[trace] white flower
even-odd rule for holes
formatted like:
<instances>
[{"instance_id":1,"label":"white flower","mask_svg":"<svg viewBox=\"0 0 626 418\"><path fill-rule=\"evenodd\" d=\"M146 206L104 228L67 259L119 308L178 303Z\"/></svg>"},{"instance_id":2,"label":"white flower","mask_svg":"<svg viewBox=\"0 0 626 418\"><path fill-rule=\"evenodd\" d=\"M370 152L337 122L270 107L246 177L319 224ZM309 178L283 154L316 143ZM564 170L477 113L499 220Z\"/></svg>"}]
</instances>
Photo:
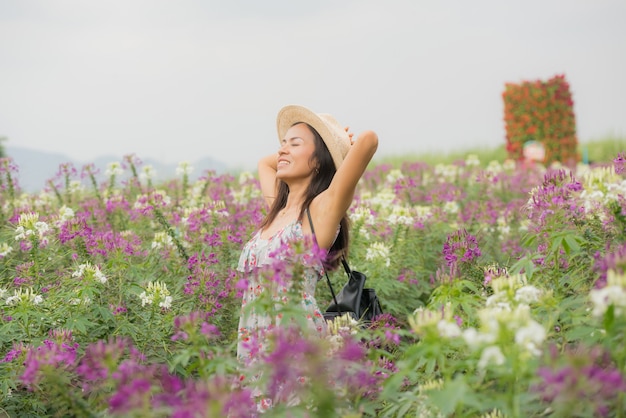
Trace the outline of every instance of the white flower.
<instances>
[{"instance_id":1,"label":"white flower","mask_svg":"<svg viewBox=\"0 0 626 418\"><path fill-rule=\"evenodd\" d=\"M255 179L255 177L251 172L247 171L242 171L239 176L238 179L239 184L242 185L243 185L249 182L250 181Z\"/></svg>"},{"instance_id":2,"label":"white flower","mask_svg":"<svg viewBox=\"0 0 626 418\"><path fill-rule=\"evenodd\" d=\"M380 242L375 242L368 247L366 253L366 259L371 261L376 260L383 260L385 266L390 267L390 247L384 243Z\"/></svg>"},{"instance_id":3,"label":"white flower","mask_svg":"<svg viewBox=\"0 0 626 418\"><path fill-rule=\"evenodd\" d=\"M35 222L35 228L38 233L39 231L39 235L42 236L43 234L49 230L49 226L47 223L39 221L41 222Z\"/></svg>"},{"instance_id":4,"label":"white flower","mask_svg":"<svg viewBox=\"0 0 626 418\"><path fill-rule=\"evenodd\" d=\"M620 316L625 312L626 304L626 293L621 286L614 285L610 285L603 288L591 290L589 294L590 299L593 305L592 315L596 317L603 317L610 305L614 305L614 312L616 316Z\"/></svg>"},{"instance_id":5,"label":"white flower","mask_svg":"<svg viewBox=\"0 0 626 418\"><path fill-rule=\"evenodd\" d=\"M453 181L456 177L459 172L459 167L452 165L446 165L440 163L435 166L434 171L435 175L439 176L438 181L442 183L448 181Z\"/></svg>"},{"instance_id":6,"label":"white flower","mask_svg":"<svg viewBox=\"0 0 626 418\"><path fill-rule=\"evenodd\" d=\"M622 316L626 311L626 275L619 273L612 269L607 271L607 282L604 288L591 290L589 296L593 306L593 315L597 317L603 317L609 306L613 305L615 316Z\"/></svg>"},{"instance_id":7,"label":"white flower","mask_svg":"<svg viewBox=\"0 0 626 418\"><path fill-rule=\"evenodd\" d=\"M145 180L150 180L154 179L156 175L156 171L153 167L152 165L147 165L143 166L140 174L139 175L140 179Z\"/></svg>"},{"instance_id":8,"label":"white flower","mask_svg":"<svg viewBox=\"0 0 626 418\"><path fill-rule=\"evenodd\" d=\"M137 210L143 210L152 206L161 207L167 207L171 203L171 199L164 190L155 190L149 194L142 194L137 196L133 208Z\"/></svg>"},{"instance_id":9,"label":"white flower","mask_svg":"<svg viewBox=\"0 0 626 418\"><path fill-rule=\"evenodd\" d=\"M39 215L35 211L30 213L25 213L21 214L18 221L18 225L15 231L15 240L18 241L23 240L32 235L37 234L40 240L43 239L44 235L49 229L48 224L42 221L39 221Z\"/></svg>"},{"instance_id":10,"label":"white flower","mask_svg":"<svg viewBox=\"0 0 626 418\"><path fill-rule=\"evenodd\" d=\"M413 225L414 221L409 208L403 206L393 205L391 213L387 218L387 222L392 225L398 225L398 224L410 226Z\"/></svg>"},{"instance_id":11,"label":"white flower","mask_svg":"<svg viewBox=\"0 0 626 418\"><path fill-rule=\"evenodd\" d=\"M515 160L511 159L506 159L503 164L503 169L508 172L514 171L516 167L516 163Z\"/></svg>"},{"instance_id":12,"label":"white flower","mask_svg":"<svg viewBox=\"0 0 626 418\"><path fill-rule=\"evenodd\" d=\"M33 229L36 222L38 222L39 218L39 214L36 212L31 212L27 213L24 213L20 214L18 221L18 225L29 229Z\"/></svg>"},{"instance_id":13,"label":"white flower","mask_svg":"<svg viewBox=\"0 0 626 418\"><path fill-rule=\"evenodd\" d=\"M149 294L145 291L144 291L139 295L139 299L140 298L142 303L142 307L144 307L146 305L150 305L152 304L154 299L154 295Z\"/></svg>"},{"instance_id":14,"label":"white flower","mask_svg":"<svg viewBox=\"0 0 626 418\"><path fill-rule=\"evenodd\" d=\"M465 161L466 166L471 167L476 167L480 165L480 161L479 157L475 154L468 154Z\"/></svg>"},{"instance_id":15,"label":"white flower","mask_svg":"<svg viewBox=\"0 0 626 418\"><path fill-rule=\"evenodd\" d=\"M498 174L502 172L503 170L502 166L498 161L492 160L488 165L485 171L491 174Z\"/></svg>"},{"instance_id":16,"label":"white flower","mask_svg":"<svg viewBox=\"0 0 626 418\"><path fill-rule=\"evenodd\" d=\"M411 328L414 332L418 334L422 333L424 329L429 328L433 326L438 326L438 322L442 320L442 316L441 312L434 311L423 307L419 307L414 310L413 314L408 317L408 321Z\"/></svg>"},{"instance_id":17,"label":"white flower","mask_svg":"<svg viewBox=\"0 0 626 418\"><path fill-rule=\"evenodd\" d=\"M118 176L123 175L124 171L119 162L112 162L107 165L107 168L104 174L110 177L113 176Z\"/></svg>"},{"instance_id":18,"label":"white flower","mask_svg":"<svg viewBox=\"0 0 626 418\"><path fill-rule=\"evenodd\" d=\"M358 223L362 222L365 225L374 225L377 219L373 215L368 207L362 206L358 206L354 211L349 214L350 220L354 223Z\"/></svg>"},{"instance_id":19,"label":"white flower","mask_svg":"<svg viewBox=\"0 0 626 418\"><path fill-rule=\"evenodd\" d=\"M173 241L171 237L171 236L164 232L156 232L152 243L151 246L152 249L160 249L164 247L172 247L173 245Z\"/></svg>"},{"instance_id":20,"label":"white flower","mask_svg":"<svg viewBox=\"0 0 626 418\"><path fill-rule=\"evenodd\" d=\"M82 305L86 306L91 304L91 299L88 297L83 297L82 299L78 298L74 298L69 301L70 304L75 306L78 305Z\"/></svg>"},{"instance_id":21,"label":"white flower","mask_svg":"<svg viewBox=\"0 0 626 418\"><path fill-rule=\"evenodd\" d=\"M494 345L486 347L482 352L481 357L478 363L477 367L483 370L489 365L501 365L505 363L505 358L500 348Z\"/></svg>"},{"instance_id":22,"label":"white flower","mask_svg":"<svg viewBox=\"0 0 626 418\"><path fill-rule=\"evenodd\" d=\"M32 289L23 289L15 290L13 295L9 297L5 300L6 305L29 304L38 305L43 302L43 297L40 295L34 293Z\"/></svg>"},{"instance_id":23,"label":"white flower","mask_svg":"<svg viewBox=\"0 0 626 418\"><path fill-rule=\"evenodd\" d=\"M142 307L148 305L152 305L156 302L158 306L165 309L169 309L171 307L172 299L165 283L158 281L153 282L149 282L146 288L139 296L142 303Z\"/></svg>"},{"instance_id":24,"label":"white flower","mask_svg":"<svg viewBox=\"0 0 626 418\"><path fill-rule=\"evenodd\" d=\"M496 311L510 311L512 310L511 306L506 298L506 293L500 292L492 295L487 298L486 302L486 306Z\"/></svg>"},{"instance_id":25,"label":"white flower","mask_svg":"<svg viewBox=\"0 0 626 418\"><path fill-rule=\"evenodd\" d=\"M60 212L59 216L61 221L66 221L74 217L75 215L74 211L70 208L66 206L62 206L59 212Z\"/></svg>"},{"instance_id":26,"label":"white flower","mask_svg":"<svg viewBox=\"0 0 626 418\"><path fill-rule=\"evenodd\" d=\"M497 219L497 229L500 233L500 234L505 236L510 234L511 229L506 220L503 216L499 216Z\"/></svg>"},{"instance_id":27,"label":"white flower","mask_svg":"<svg viewBox=\"0 0 626 418\"><path fill-rule=\"evenodd\" d=\"M525 326L520 327L515 334L515 342L519 345L527 349L531 353L535 355L540 355L541 353L538 347L542 344L546 337L546 333L544 327L535 321L530 319Z\"/></svg>"},{"instance_id":28,"label":"white flower","mask_svg":"<svg viewBox=\"0 0 626 418\"><path fill-rule=\"evenodd\" d=\"M415 209L417 218L420 222L423 222L427 220L433 216L432 213L432 208L429 206L417 206L413 209Z\"/></svg>"},{"instance_id":29,"label":"white flower","mask_svg":"<svg viewBox=\"0 0 626 418\"><path fill-rule=\"evenodd\" d=\"M443 211L449 214L454 214L458 213L459 209L459 207L458 202L454 201L448 201L444 203L443 207Z\"/></svg>"},{"instance_id":30,"label":"white flower","mask_svg":"<svg viewBox=\"0 0 626 418\"><path fill-rule=\"evenodd\" d=\"M1 245L0 243L0 258L3 258L7 256L13 250L12 246L11 246L6 243L2 243Z\"/></svg>"},{"instance_id":31,"label":"white flower","mask_svg":"<svg viewBox=\"0 0 626 418\"><path fill-rule=\"evenodd\" d=\"M102 272L98 266L95 266L87 262L87 263L79 265L77 270L72 273L72 277L79 278L83 278L86 280L95 280L100 283L105 284L108 280Z\"/></svg>"},{"instance_id":32,"label":"white flower","mask_svg":"<svg viewBox=\"0 0 626 418\"><path fill-rule=\"evenodd\" d=\"M371 198L371 202L373 206L385 208L389 207L393 205L396 199L396 195L391 188L385 188L381 190L375 195Z\"/></svg>"},{"instance_id":33,"label":"white flower","mask_svg":"<svg viewBox=\"0 0 626 418\"><path fill-rule=\"evenodd\" d=\"M69 185L68 190L71 194L82 192L85 188L81 182L82 181L76 180L72 180Z\"/></svg>"},{"instance_id":34,"label":"white flower","mask_svg":"<svg viewBox=\"0 0 626 418\"><path fill-rule=\"evenodd\" d=\"M472 349L476 349L486 344L491 344L495 342L496 338L496 333L488 333L480 332L474 328L469 328L462 331L462 337L466 344Z\"/></svg>"},{"instance_id":35,"label":"white flower","mask_svg":"<svg viewBox=\"0 0 626 418\"><path fill-rule=\"evenodd\" d=\"M184 162L180 162L176 170L176 175L181 176L187 176L193 171L194 167L188 162L186 161L182 161Z\"/></svg>"},{"instance_id":36,"label":"white flower","mask_svg":"<svg viewBox=\"0 0 626 418\"><path fill-rule=\"evenodd\" d=\"M386 180L387 182L392 184L396 183L396 181L404 178L404 176L401 171L402 170L396 169L391 169L387 175Z\"/></svg>"},{"instance_id":37,"label":"white flower","mask_svg":"<svg viewBox=\"0 0 626 418\"><path fill-rule=\"evenodd\" d=\"M541 290L531 285L526 285L516 290L514 300L520 303L528 304L533 303L539 301L542 294Z\"/></svg>"},{"instance_id":38,"label":"white flower","mask_svg":"<svg viewBox=\"0 0 626 418\"><path fill-rule=\"evenodd\" d=\"M437 328L439 332L439 335L445 338L455 338L461 336L462 332L459 326L454 322L444 320L440 320L437 325Z\"/></svg>"},{"instance_id":39,"label":"white flower","mask_svg":"<svg viewBox=\"0 0 626 418\"><path fill-rule=\"evenodd\" d=\"M168 309L171 307L172 297L170 296L165 296L159 304L159 307L163 308Z\"/></svg>"}]
</instances>

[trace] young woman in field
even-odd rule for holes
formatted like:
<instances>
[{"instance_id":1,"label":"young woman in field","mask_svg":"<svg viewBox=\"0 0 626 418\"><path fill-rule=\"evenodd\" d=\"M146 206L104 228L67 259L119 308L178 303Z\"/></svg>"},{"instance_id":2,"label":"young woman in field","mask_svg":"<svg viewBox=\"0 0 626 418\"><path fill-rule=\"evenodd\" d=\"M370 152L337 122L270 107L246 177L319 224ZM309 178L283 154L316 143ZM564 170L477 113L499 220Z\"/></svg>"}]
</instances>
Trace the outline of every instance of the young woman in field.
<instances>
[{"instance_id":1,"label":"young woman in field","mask_svg":"<svg viewBox=\"0 0 626 418\"><path fill-rule=\"evenodd\" d=\"M307 210L312 218L317 246L328 253L324 266L329 269L337 268L342 253L347 253L349 243L347 211L352 202L356 186L376 151L379 137L372 131L363 131L356 139L329 114L317 114L303 106L289 105L280 110L277 117L277 127L280 145L278 151L259 160L258 171L262 192L268 206L268 212L259 229L243 249L238 268L248 280L242 303L242 312L239 324L237 354L238 359L245 363L250 361L253 354L263 350L263 332L276 325L276 312L244 309L266 290L251 272L256 268L272 263L272 258L282 246L298 241L313 242ZM326 332L326 323L314 297L316 284L323 274L323 266L315 269L305 269L304 277L299 277L303 291L301 305L306 314L307 325L322 337Z\"/></svg>"}]
</instances>

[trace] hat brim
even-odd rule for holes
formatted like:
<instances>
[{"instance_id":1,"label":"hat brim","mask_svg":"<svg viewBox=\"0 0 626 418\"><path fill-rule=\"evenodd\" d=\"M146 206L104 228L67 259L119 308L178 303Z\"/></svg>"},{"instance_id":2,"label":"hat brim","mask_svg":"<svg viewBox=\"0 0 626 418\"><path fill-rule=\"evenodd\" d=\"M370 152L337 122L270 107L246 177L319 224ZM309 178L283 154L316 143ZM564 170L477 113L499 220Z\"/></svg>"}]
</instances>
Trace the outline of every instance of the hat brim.
<instances>
[{"instance_id":1,"label":"hat brim","mask_svg":"<svg viewBox=\"0 0 626 418\"><path fill-rule=\"evenodd\" d=\"M350 147L350 142L349 135L341 125L329 114L318 114L303 106L297 105L287 105L280 110L277 117L277 129L279 143L285 137L287 130L297 123L303 122L313 127L319 133L327 147L332 157L336 169L338 169L342 162Z\"/></svg>"}]
</instances>

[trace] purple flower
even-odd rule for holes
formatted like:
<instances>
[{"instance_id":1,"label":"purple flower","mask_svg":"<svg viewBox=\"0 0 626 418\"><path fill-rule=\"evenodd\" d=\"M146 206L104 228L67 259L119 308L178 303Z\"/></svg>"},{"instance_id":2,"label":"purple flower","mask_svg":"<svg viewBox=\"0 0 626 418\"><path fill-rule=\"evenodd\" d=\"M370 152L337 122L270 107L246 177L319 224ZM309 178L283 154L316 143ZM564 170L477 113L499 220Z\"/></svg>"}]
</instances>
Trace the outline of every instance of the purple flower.
<instances>
[{"instance_id":1,"label":"purple flower","mask_svg":"<svg viewBox=\"0 0 626 418\"><path fill-rule=\"evenodd\" d=\"M551 349L551 359L555 364L540 367L537 372L542 381L532 389L541 395L542 399L558 411L571 411L573 404L578 411L584 411L597 416L606 416L612 407L616 407L616 400L619 394L626 390L626 382L620 370L612 363L608 352L600 347L589 348L582 346L568 349L563 354L559 354L555 348Z\"/></svg>"},{"instance_id":2,"label":"purple flower","mask_svg":"<svg viewBox=\"0 0 626 418\"><path fill-rule=\"evenodd\" d=\"M40 373L47 369L51 372L57 373L63 370L74 368L77 352L78 344L58 343L48 340L44 340L43 345L31 349L27 352L24 364L24 370L19 379L28 387L32 387L40 380Z\"/></svg>"},{"instance_id":3,"label":"purple flower","mask_svg":"<svg viewBox=\"0 0 626 418\"><path fill-rule=\"evenodd\" d=\"M460 263L470 263L482 255L476 237L470 234L463 228L448 236L443 248L443 255L446 262L447 266L454 269Z\"/></svg>"},{"instance_id":4,"label":"purple flower","mask_svg":"<svg viewBox=\"0 0 626 418\"><path fill-rule=\"evenodd\" d=\"M626 157L625 153L622 152L621 151L613 161L614 165L614 170L616 174L623 174L626 170Z\"/></svg>"}]
</instances>

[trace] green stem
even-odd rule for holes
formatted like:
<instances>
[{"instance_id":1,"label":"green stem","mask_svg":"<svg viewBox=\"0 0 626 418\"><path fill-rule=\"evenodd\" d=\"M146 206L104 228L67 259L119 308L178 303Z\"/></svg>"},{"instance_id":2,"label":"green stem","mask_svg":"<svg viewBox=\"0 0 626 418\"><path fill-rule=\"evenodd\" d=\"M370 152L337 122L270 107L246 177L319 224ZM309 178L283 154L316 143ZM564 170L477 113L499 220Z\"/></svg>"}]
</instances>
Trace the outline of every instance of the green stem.
<instances>
[{"instance_id":1,"label":"green stem","mask_svg":"<svg viewBox=\"0 0 626 418\"><path fill-rule=\"evenodd\" d=\"M98 185L94 175L90 172L89 174L90 180L94 190L94 193L102 208L103 206L104 208L103 200L99 192Z\"/></svg>"},{"instance_id":2,"label":"green stem","mask_svg":"<svg viewBox=\"0 0 626 418\"><path fill-rule=\"evenodd\" d=\"M180 255L184 260L186 264L189 259L188 255L182 244L176 235L173 229L169 223L165 218L162 212L158 208L154 207L154 213L157 220L165 230L168 235L173 241Z\"/></svg>"}]
</instances>

